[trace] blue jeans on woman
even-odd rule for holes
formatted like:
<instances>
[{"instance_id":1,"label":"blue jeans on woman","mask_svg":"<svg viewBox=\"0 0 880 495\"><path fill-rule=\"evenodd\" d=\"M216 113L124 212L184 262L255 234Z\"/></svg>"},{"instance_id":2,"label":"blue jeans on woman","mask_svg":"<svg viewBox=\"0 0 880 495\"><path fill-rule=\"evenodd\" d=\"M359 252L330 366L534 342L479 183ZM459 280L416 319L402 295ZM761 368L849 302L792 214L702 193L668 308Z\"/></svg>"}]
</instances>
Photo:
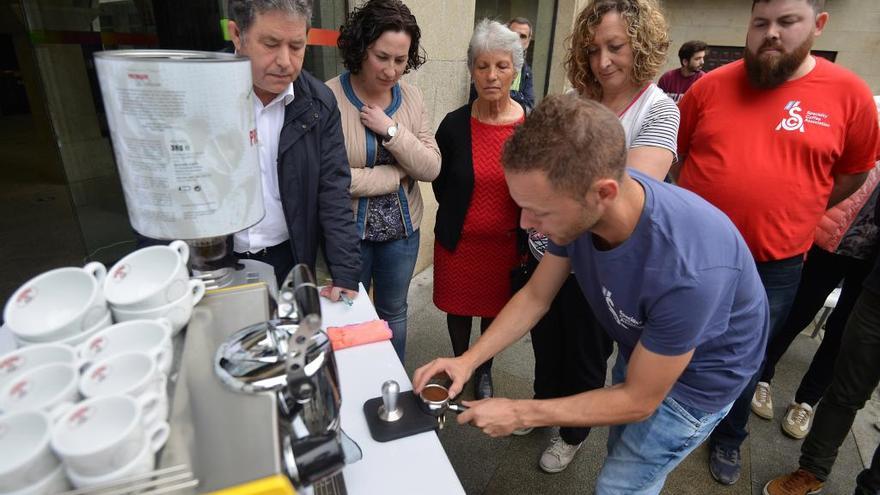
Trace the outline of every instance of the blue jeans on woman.
<instances>
[{"instance_id":1,"label":"blue jeans on woman","mask_svg":"<svg viewBox=\"0 0 880 495\"><path fill-rule=\"evenodd\" d=\"M385 242L361 241L361 256L362 267L360 280L368 292L373 282L373 300L378 316L387 322L392 332L392 344L402 364L404 359L407 325L407 298L408 290L413 274L419 250L420 231L416 230L407 238Z\"/></svg>"},{"instance_id":2,"label":"blue jeans on woman","mask_svg":"<svg viewBox=\"0 0 880 495\"><path fill-rule=\"evenodd\" d=\"M667 476L686 456L701 444L730 409L732 403L712 414L680 403L668 395L649 419L640 422L610 427L607 446L608 455L597 480L596 494L601 495L653 495L661 492ZM626 362L619 353L617 361L612 371L613 384L623 383L625 377Z\"/></svg>"}]
</instances>

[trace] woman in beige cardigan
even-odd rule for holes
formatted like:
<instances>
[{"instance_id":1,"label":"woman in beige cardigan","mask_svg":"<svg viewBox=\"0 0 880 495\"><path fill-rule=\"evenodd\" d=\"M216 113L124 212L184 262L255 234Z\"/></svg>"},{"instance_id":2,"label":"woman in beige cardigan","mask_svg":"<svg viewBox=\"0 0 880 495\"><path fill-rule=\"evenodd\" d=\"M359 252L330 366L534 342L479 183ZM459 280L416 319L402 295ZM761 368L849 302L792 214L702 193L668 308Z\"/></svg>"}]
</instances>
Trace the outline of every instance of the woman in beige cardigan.
<instances>
[{"instance_id":1,"label":"woman in beige cardigan","mask_svg":"<svg viewBox=\"0 0 880 495\"><path fill-rule=\"evenodd\" d=\"M358 231L361 237L362 283L369 289L372 283L375 307L380 317L388 322L393 334L392 344L402 362L404 357L407 313L407 294L418 253L420 223L424 209L417 181L431 182L438 175L440 168L440 154L429 125L421 93L416 87L399 80L402 75L420 66L425 61L419 50L420 31L414 16L400 0L370 0L351 14L341 29L338 44L347 71L327 83L337 98L352 178L351 193Z\"/></svg>"}]
</instances>

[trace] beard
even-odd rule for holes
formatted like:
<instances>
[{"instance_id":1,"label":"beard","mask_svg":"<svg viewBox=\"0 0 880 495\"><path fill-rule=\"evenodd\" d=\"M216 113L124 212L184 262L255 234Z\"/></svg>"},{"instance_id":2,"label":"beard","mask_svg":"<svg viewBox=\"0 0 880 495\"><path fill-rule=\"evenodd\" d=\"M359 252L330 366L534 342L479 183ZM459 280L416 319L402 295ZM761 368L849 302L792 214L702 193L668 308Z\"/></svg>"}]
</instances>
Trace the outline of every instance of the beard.
<instances>
[{"instance_id":1,"label":"beard","mask_svg":"<svg viewBox=\"0 0 880 495\"><path fill-rule=\"evenodd\" d=\"M781 52L776 56L761 57L761 51L766 48L777 48L770 40L766 40L755 54L747 48L744 52L744 61L748 78L752 85L759 89L771 89L777 87L787 81L801 65L810 52L813 45L813 36L811 35L790 53Z\"/></svg>"}]
</instances>

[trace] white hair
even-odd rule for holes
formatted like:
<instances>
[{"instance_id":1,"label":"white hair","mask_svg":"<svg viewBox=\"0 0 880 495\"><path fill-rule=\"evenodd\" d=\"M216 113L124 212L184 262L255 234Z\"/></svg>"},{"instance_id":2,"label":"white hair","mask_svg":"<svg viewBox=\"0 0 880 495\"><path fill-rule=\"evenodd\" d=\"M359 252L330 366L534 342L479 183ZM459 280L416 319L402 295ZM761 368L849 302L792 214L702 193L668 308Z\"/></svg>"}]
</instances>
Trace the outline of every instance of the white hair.
<instances>
[{"instance_id":1,"label":"white hair","mask_svg":"<svg viewBox=\"0 0 880 495\"><path fill-rule=\"evenodd\" d=\"M520 72L524 63L524 55L518 34L499 22L488 19L483 19L476 25L468 47L467 60L468 70L473 71L475 59L480 55L487 52L500 51L510 53L515 71Z\"/></svg>"}]
</instances>

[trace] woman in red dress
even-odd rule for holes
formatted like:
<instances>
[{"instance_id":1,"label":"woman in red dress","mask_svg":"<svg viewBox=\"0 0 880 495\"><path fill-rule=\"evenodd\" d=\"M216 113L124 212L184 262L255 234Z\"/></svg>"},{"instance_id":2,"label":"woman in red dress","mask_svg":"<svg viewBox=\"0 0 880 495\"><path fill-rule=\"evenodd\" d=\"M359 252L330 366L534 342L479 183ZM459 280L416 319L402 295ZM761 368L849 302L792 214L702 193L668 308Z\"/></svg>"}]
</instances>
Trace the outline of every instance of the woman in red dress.
<instances>
[{"instance_id":1,"label":"woman in red dress","mask_svg":"<svg viewBox=\"0 0 880 495\"><path fill-rule=\"evenodd\" d=\"M447 114L435 135L442 155L441 172L432 185L439 204L435 228L434 275L434 304L447 314L447 323L455 357L468 350L473 317L480 317L481 332L485 330L511 296L510 272L518 264L517 237L520 210L509 194L500 160L503 144L525 117L525 109L510 97L510 87L523 64L523 52L517 34L498 22L483 19L476 27L468 51L468 65L478 97L472 103ZM475 395L478 400L493 396L490 359L475 371Z\"/></svg>"}]
</instances>

